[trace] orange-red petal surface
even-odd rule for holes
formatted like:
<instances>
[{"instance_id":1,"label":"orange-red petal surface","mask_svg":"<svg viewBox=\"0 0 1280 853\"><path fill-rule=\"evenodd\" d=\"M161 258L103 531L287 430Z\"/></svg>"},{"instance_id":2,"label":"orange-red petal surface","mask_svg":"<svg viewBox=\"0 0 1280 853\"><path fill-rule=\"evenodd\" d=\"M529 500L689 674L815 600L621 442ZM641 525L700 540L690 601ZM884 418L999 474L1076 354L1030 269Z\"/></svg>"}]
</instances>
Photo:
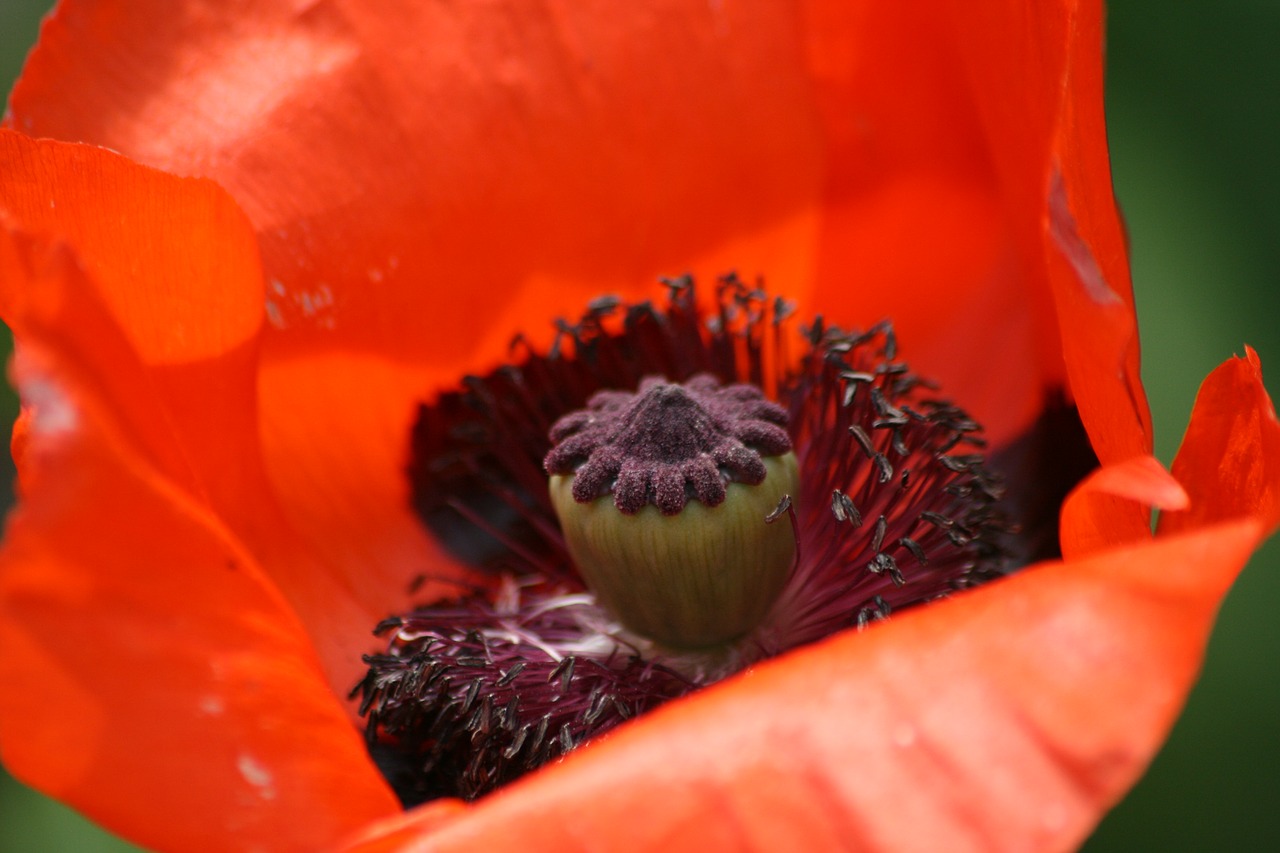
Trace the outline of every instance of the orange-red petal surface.
<instances>
[{"instance_id":1,"label":"orange-red petal surface","mask_svg":"<svg viewBox=\"0 0 1280 853\"><path fill-rule=\"evenodd\" d=\"M235 203L211 182L178 179L139 167L109 152L85 146L34 140L0 129L0 210L27 233L52 235L73 245L95 287L77 290L60 281L35 282L21 269L8 269L0 288L0 308L14 331L39 333L56 339L109 394L133 439L156 466L185 488L232 513L243 503L257 443L254 377L263 298L261 266L252 233Z\"/></svg>"},{"instance_id":2,"label":"orange-red petal surface","mask_svg":"<svg viewBox=\"0 0 1280 853\"><path fill-rule=\"evenodd\" d=\"M1048 162L1047 132L1026 140L1021 131L1031 123L1025 115L1006 127L983 126L996 102L1036 101L1053 76L1026 65L994 87L972 72L976 27L968 3L931 5L807 3L809 61L813 69L816 105L823 124L825 175L813 298L804 307L843 321L893 317L913 367L939 379L1002 441L1035 418L1044 385L1055 382L1062 372L1048 296L1038 285L1043 276L1043 260L1034 249L1034 231L1027 228L1025 199L1008 194L1000 173L1003 161L1015 155L1023 194L1040 189ZM996 44L1009 29L1017 30L1017 16L1002 8L987 24ZM1034 49L1052 53L1061 49L1053 40L1033 41ZM999 44L995 54L1013 62L1015 46Z\"/></svg>"},{"instance_id":3,"label":"orange-red petal surface","mask_svg":"<svg viewBox=\"0 0 1280 853\"><path fill-rule=\"evenodd\" d=\"M265 364L260 379L264 411L273 424L264 434L267 465L285 514L307 540L314 543L330 564L346 567L352 582L349 593L378 620L404 606L406 589L422 574L439 580L465 571L428 535L411 507L408 478L404 475L410 433L417 407L405 405L433 383L445 381L438 371L350 353L337 353L300 360L289 359ZM430 600L432 589L419 589L415 599ZM446 587L442 594L457 592L455 587ZM375 622L363 626L366 634Z\"/></svg>"},{"instance_id":4,"label":"orange-red petal surface","mask_svg":"<svg viewBox=\"0 0 1280 853\"><path fill-rule=\"evenodd\" d=\"M223 525L134 451L97 396L69 376L45 347L29 338L23 342L15 375L29 413L22 463L31 482L8 525L0 565L0 754L15 775L140 843L162 849L314 850L397 806L368 760L360 738L331 692L310 641L285 600Z\"/></svg>"},{"instance_id":5,"label":"orange-red petal surface","mask_svg":"<svg viewBox=\"0 0 1280 853\"><path fill-rule=\"evenodd\" d=\"M1067 498L1060 513L1060 540L1063 557L1072 559L1100 549L1136 543L1151 536L1150 509L1181 510L1187 507L1189 499L1183 487L1153 456L1141 456L1099 468L1077 486Z\"/></svg>"},{"instance_id":6,"label":"orange-red petal surface","mask_svg":"<svg viewBox=\"0 0 1280 853\"><path fill-rule=\"evenodd\" d=\"M280 560L286 547L253 537L251 553L237 533L262 533L247 520L270 506L262 488L254 412L254 345L261 314L261 280L253 238L235 204L214 185L155 173L104 150L32 140L0 131L0 309L20 342L16 377L26 410L15 440L23 506L9 524L0 561L0 752L16 774L131 837L166 848L244 843L307 850L395 806L326 678L317 650L331 651L326 636L309 637L293 608L315 615L320 604L355 628L342 651L343 687L353 678L352 639L368 631L368 615L350 620L350 606L318 601L332 585L316 572L286 600L275 584L315 563ZM261 571L263 559L276 560L274 578Z\"/></svg>"},{"instance_id":7,"label":"orange-red petal surface","mask_svg":"<svg viewBox=\"0 0 1280 853\"><path fill-rule=\"evenodd\" d=\"M262 463L258 411L258 334L263 315L263 287L255 240L233 201L212 182L178 178L136 165L111 152L82 145L34 140L0 129L0 215L8 233L0 291L0 311L19 339L40 339L59 359L58 370L104 396L128 441L163 475L217 515L255 554L303 620L327 668L336 693L344 693L360 674L359 654L368 644L370 627L386 614L386 594L370 583L364 565L344 563L307 551L278 506ZM75 248L76 264L46 250L48 241L64 241ZM20 467L20 482L29 486L30 474ZM401 579L416 570L403 566Z\"/></svg>"},{"instance_id":8,"label":"orange-red petal surface","mask_svg":"<svg viewBox=\"0 0 1280 853\"><path fill-rule=\"evenodd\" d=\"M1047 216L1055 123L1093 90L1063 86L1066 79L1101 80L1099 4L1066 2L1031 13L1021 4L992 5L980 16L961 3L939 8L843 2L719 4L674 0L621 10L611 2L448 7L423 3L267 2L234 6L189 0L135 3L119 8L71 0L51 19L12 99L13 125L29 133L99 142L176 173L213 175L241 202L259 230L273 284L279 347L348 345L461 370L498 358L511 332L544 332L546 320L604 291L646 289L655 275L682 271L763 273L778 288L838 321L864 323L894 315L924 371L940 377L1003 438L1032 419L1040 386L1062 375L1038 223ZM1105 173L1072 190L1097 207L1114 206ZM1106 269L1124 295L1123 257L1106 256ZM153 36L140 44L129 35L145 28Z\"/></svg>"},{"instance_id":9,"label":"orange-red petal surface","mask_svg":"<svg viewBox=\"0 0 1280 853\"><path fill-rule=\"evenodd\" d=\"M1125 238L1112 189L1103 113L1103 10L1101 2L1000 0L984 4L953 3L949 24L959 33L962 61L974 91L988 93L978 103L984 129L991 146L1011 227L1016 233L1015 250L1035 260L1023 268L1024 281L1034 293L1051 293L1056 319L1045 343L1061 347L1072 391L1099 459L1108 464L1151 452L1150 418L1138 371L1138 344Z\"/></svg>"},{"instance_id":10,"label":"orange-red petal surface","mask_svg":"<svg viewBox=\"0 0 1280 853\"><path fill-rule=\"evenodd\" d=\"M670 706L458 815L449 804L420 811L426 830L414 841L400 818L387 826L408 850L574 851L923 850L1055 850L1076 846L1146 766L1170 727L1197 672L1218 602L1260 538L1257 523L1221 525L1068 563L1049 564L860 633L850 633L772 662L685 702ZM353 843L353 849L380 850L374 829Z\"/></svg>"},{"instance_id":11,"label":"orange-red petal surface","mask_svg":"<svg viewBox=\"0 0 1280 853\"><path fill-rule=\"evenodd\" d=\"M1070 384L1081 405L1081 416L1101 462L1108 463L1151 452L1151 418L1139 374L1139 349L1125 233L1112 192L1104 110L1102 61L1103 16L1102 3L1081 3L1066 21L1068 64L1059 84L1067 93L1055 118L1054 137L1055 169L1050 179L1045 248L1050 260L1050 283L1056 306Z\"/></svg>"},{"instance_id":12,"label":"orange-red petal surface","mask_svg":"<svg viewBox=\"0 0 1280 853\"><path fill-rule=\"evenodd\" d=\"M766 255L767 232L813 203L819 177L817 126L811 112L799 24L793 6L774 3L724 8L677 0L620 8L614 3L429 4L403 0L372 5L354 0L240 3L152 0L128 4L64 2L51 19L12 99L13 125L24 132L98 142L175 173L212 175L237 198L259 230L270 275L280 284L278 324L283 345L342 343L461 369L495 321L507 334L533 320L518 313L526 290L538 293L538 324L608 289L643 286L731 243L749 252L740 261L752 273ZM784 245L804 254L802 239Z\"/></svg>"},{"instance_id":13,"label":"orange-red petal surface","mask_svg":"<svg viewBox=\"0 0 1280 853\"><path fill-rule=\"evenodd\" d=\"M1272 402L1263 384L1260 360L1252 348L1246 348L1246 357L1229 359L1206 378L1200 389L1187 430L1171 472L1186 488L1190 496L1190 507L1185 511L1162 514L1159 530L1163 535L1223 520L1247 517L1258 519L1268 531L1280 524L1280 425Z\"/></svg>"}]
</instances>

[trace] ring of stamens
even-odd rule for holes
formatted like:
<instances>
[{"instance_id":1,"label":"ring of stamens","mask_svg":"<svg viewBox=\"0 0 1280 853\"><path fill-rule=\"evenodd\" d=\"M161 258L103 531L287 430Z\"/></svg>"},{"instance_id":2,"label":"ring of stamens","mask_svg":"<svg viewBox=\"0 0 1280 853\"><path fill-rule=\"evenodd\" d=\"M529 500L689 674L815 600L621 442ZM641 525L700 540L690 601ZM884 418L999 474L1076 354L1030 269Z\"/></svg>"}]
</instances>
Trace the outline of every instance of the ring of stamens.
<instances>
[{"instance_id":1,"label":"ring of stamens","mask_svg":"<svg viewBox=\"0 0 1280 853\"><path fill-rule=\"evenodd\" d=\"M709 316L698 307L691 279L666 280L670 295L663 307L598 299L577 322L559 322L559 337L547 352L513 349L512 365L465 383L423 408L415 428L410 476L416 506L439 542L478 568L481 587L457 600L418 608L383 627L390 635L384 653L365 657L370 671L357 688L371 746L406 803L425 796L478 796L646 710L766 657L850 627L855 628L1005 573L1002 545L1008 530L996 506L1000 487L983 466L978 425L900 362L892 327L882 323L863 333L847 333L818 321L803 330L804 354L788 356L787 306L731 276L721 281ZM649 375L680 382L707 373L723 384L751 383L783 407L803 483L793 505L775 515L794 529L799 552L794 570L761 623L714 664L631 637L584 587L555 519L542 468L553 423L602 392L635 388ZM604 681L580 678L586 671L604 675ZM498 685L520 688L507 699ZM698 495L685 479L683 493Z\"/></svg>"}]
</instances>

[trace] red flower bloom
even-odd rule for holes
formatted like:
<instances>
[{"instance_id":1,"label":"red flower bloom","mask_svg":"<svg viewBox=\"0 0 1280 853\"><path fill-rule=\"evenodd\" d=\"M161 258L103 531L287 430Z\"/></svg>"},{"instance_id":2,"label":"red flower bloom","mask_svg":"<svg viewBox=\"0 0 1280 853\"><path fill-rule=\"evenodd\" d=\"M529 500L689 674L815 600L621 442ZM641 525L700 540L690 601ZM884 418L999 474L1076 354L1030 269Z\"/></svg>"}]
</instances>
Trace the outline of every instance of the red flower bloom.
<instances>
[{"instance_id":1,"label":"red flower bloom","mask_svg":"<svg viewBox=\"0 0 1280 853\"><path fill-rule=\"evenodd\" d=\"M47 22L0 135L0 309L19 343L14 372L25 406L13 439L22 492L0 558L0 754L14 773L139 843L168 849L219 846L316 849L349 837L357 848L493 849L1058 848L1077 843L1147 765L1193 681L1218 601L1250 552L1280 519L1280 434L1255 355L1229 361L1207 379L1171 477L1151 459L1124 242L1111 191L1102 123L1099 3L938 5L927 14L875 3L573 5L447 6L413 2L72 2ZM1063 392L1076 404L1101 467L1061 507L1062 560L802 649L654 713L472 807L445 800L403 814L366 754L344 695L359 677L372 625L404 607L412 577L466 572L411 516L402 467L417 400L499 360L512 333L572 312L600 292L644 293L658 274L689 269L707 279L731 267L763 274L811 313L859 326L891 315L917 372L938 378L1006 448ZM1150 534L1149 506L1173 509Z\"/></svg>"}]
</instances>

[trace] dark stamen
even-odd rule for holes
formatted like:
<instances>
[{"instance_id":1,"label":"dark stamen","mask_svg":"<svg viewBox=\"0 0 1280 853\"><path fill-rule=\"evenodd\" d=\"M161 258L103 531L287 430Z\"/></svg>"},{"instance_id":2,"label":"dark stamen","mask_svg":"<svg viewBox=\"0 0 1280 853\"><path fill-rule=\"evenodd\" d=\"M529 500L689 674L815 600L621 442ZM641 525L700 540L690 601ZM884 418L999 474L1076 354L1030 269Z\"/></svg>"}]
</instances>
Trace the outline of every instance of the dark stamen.
<instances>
[{"instance_id":1,"label":"dark stamen","mask_svg":"<svg viewBox=\"0 0 1280 853\"><path fill-rule=\"evenodd\" d=\"M565 753L571 747L696 686L663 665L641 660L633 650L607 638L612 628L588 597L539 584L523 590L510 585L500 608L483 595L413 613L391 629L387 653L364 656L370 670L352 694L359 695L371 746L392 744L408 761L397 762L398 777L413 767L412 784L398 783L397 792L407 806L442 795L473 798ZM556 649L579 648L581 653L560 657ZM548 740L548 729L558 734Z\"/></svg>"}]
</instances>

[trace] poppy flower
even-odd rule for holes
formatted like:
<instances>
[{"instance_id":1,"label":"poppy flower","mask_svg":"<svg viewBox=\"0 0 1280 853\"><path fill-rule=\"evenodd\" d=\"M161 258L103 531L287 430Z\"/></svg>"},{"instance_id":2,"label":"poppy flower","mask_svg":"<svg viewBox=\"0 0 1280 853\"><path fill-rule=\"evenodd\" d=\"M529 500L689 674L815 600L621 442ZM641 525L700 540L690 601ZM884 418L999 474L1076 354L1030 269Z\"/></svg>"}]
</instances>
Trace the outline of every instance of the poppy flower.
<instances>
[{"instance_id":1,"label":"poppy flower","mask_svg":"<svg viewBox=\"0 0 1280 853\"><path fill-rule=\"evenodd\" d=\"M1103 128L1100 3L898 5L845 3L574 5L293 2L70 2L47 20L0 131L0 308L18 343L12 372L24 403L13 441L21 497L0 553L0 752L13 773L127 837L154 848L451 849L1063 848L1079 842L1143 770L1170 727L1195 676L1217 605L1237 571L1278 520L1280 433L1255 353L1227 361L1205 381L1172 473L1153 461L1124 241L1111 189ZM404 812L367 753L348 692L363 674L373 625L477 575L413 514L405 467L418 405L504 363L518 331L541 353L553 344L547 324L610 292L637 301L660 275L689 271L705 281L733 268L761 275L806 315L862 329L890 316L912 364L981 421L1028 537L1048 518L1062 553L984 585L800 647L621 727L474 804L447 798ZM1097 469L1075 485L1080 449Z\"/></svg>"}]
</instances>

